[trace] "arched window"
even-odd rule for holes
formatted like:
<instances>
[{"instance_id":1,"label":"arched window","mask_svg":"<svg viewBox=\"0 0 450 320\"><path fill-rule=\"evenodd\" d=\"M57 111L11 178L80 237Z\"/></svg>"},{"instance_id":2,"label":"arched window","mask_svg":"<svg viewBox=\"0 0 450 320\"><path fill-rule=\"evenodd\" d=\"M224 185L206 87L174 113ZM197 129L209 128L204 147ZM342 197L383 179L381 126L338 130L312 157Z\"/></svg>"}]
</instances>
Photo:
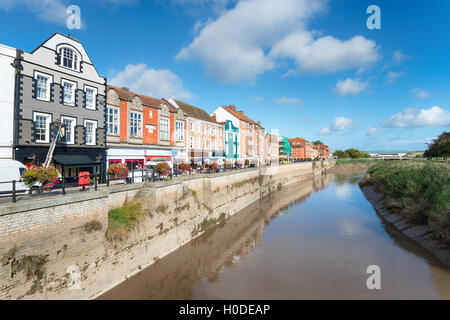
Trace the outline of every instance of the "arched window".
<instances>
[{"instance_id":1,"label":"arched window","mask_svg":"<svg viewBox=\"0 0 450 320\"><path fill-rule=\"evenodd\" d=\"M60 65L71 69L77 71L79 70L79 57L77 53L72 49L67 47L63 47L59 49L60 61Z\"/></svg>"}]
</instances>

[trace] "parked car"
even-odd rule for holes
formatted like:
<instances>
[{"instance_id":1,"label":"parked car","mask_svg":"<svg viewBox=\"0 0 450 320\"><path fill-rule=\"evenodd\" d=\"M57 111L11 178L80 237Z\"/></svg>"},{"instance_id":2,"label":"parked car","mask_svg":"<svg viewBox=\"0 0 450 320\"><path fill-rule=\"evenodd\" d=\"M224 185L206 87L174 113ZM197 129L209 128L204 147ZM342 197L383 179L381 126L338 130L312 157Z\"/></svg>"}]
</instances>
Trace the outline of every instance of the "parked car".
<instances>
[{"instance_id":1,"label":"parked car","mask_svg":"<svg viewBox=\"0 0 450 320\"><path fill-rule=\"evenodd\" d=\"M18 181L16 183L16 193L22 193L29 192L30 190L23 182L19 182L22 176L26 169L26 166L18 161L14 160L0 160L0 195L8 194L12 194L12 180Z\"/></svg>"}]
</instances>

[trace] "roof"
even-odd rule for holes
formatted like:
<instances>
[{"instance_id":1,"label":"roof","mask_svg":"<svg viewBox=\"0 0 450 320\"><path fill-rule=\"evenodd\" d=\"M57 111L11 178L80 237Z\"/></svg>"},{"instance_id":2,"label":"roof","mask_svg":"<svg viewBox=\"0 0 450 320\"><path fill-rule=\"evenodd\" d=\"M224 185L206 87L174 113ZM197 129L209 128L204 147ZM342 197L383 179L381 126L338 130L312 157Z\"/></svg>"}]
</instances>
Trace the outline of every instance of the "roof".
<instances>
[{"instance_id":1,"label":"roof","mask_svg":"<svg viewBox=\"0 0 450 320\"><path fill-rule=\"evenodd\" d=\"M236 111L236 107L231 105L229 106L223 106L224 109L237 118L241 120L252 124L257 125L257 123L251 119L244 115L243 111Z\"/></svg>"},{"instance_id":2,"label":"roof","mask_svg":"<svg viewBox=\"0 0 450 320\"><path fill-rule=\"evenodd\" d=\"M294 138L290 138L289 141L289 142L300 143L304 145L305 145L309 142L306 139L298 137Z\"/></svg>"},{"instance_id":3,"label":"roof","mask_svg":"<svg viewBox=\"0 0 450 320\"><path fill-rule=\"evenodd\" d=\"M207 112L200 108L191 105L182 101L174 99L174 100L187 116L193 118L205 121L215 123L219 123L213 119Z\"/></svg>"},{"instance_id":4,"label":"roof","mask_svg":"<svg viewBox=\"0 0 450 320\"><path fill-rule=\"evenodd\" d=\"M161 104L165 104L168 105L170 110L174 111L173 107L163 101L163 100L136 93L130 90L128 90L114 86L110 85L107 85L107 89L113 89L118 93L121 100L124 100L129 101L132 97L137 96L139 97L144 105L150 106L155 108L159 108Z\"/></svg>"}]
</instances>

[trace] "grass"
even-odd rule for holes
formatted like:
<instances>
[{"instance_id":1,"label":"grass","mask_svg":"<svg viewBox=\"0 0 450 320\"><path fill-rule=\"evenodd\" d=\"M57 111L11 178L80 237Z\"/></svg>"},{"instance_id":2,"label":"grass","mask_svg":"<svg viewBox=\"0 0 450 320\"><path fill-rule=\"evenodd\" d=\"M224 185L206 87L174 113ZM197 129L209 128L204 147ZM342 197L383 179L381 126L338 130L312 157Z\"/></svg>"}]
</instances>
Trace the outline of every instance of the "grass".
<instances>
[{"instance_id":1,"label":"grass","mask_svg":"<svg viewBox=\"0 0 450 320\"><path fill-rule=\"evenodd\" d=\"M120 208L113 209L109 211L108 216L109 223L108 224L108 228L106 234L108 240L123 240L127 238L129 232L134 229L136 225L143 217L142 210L142 204L138 201L130 201L132 202L127 202Z\"/></svg>"},{"instance_id":2,"label":"grass","mask_svg":"<svg viewBox=\"0 0 450 320\"><path fill-rule=\"evenodd\" d=\"M84 225L84 228L87 233L90 233L96 231L100 231L102 228L102 224L97 220L92 220Z\"/></svg>"},{"instance_id":3,"label":"grass","mask_svg":"<svg viewBox=\"0 0 450 320\"><path fill-rule=\"evenodd\" d=\"M432 232L446 245L450 246L450 165L445 163L417 161L390 161L380 163L370 168L361 182L360 186L372 185L386 196L385 203L386 207L394 212L396 212L413 222L421 224L427 224Z\"/></svg>"}]
</instances>

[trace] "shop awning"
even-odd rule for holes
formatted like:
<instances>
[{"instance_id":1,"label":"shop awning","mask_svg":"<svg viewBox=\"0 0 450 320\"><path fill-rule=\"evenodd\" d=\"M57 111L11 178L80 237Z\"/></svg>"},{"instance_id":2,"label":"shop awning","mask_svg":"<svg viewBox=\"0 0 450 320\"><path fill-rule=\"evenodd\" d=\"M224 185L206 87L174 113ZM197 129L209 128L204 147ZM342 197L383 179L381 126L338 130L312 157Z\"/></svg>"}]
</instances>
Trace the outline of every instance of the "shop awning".
<instances>
[{"instance_id":1,"label":"shop awning","mask_svg":"<svg viewBox=\"0 0 450 320\"><path fill-rule=\"evenodd\" d=\"M53 157L54 161L63 165L68 168L87 167L92 167L100 165L100 162L95 162L85 155L66 155L60 154Z\"/></svg>"}]
</instances>

